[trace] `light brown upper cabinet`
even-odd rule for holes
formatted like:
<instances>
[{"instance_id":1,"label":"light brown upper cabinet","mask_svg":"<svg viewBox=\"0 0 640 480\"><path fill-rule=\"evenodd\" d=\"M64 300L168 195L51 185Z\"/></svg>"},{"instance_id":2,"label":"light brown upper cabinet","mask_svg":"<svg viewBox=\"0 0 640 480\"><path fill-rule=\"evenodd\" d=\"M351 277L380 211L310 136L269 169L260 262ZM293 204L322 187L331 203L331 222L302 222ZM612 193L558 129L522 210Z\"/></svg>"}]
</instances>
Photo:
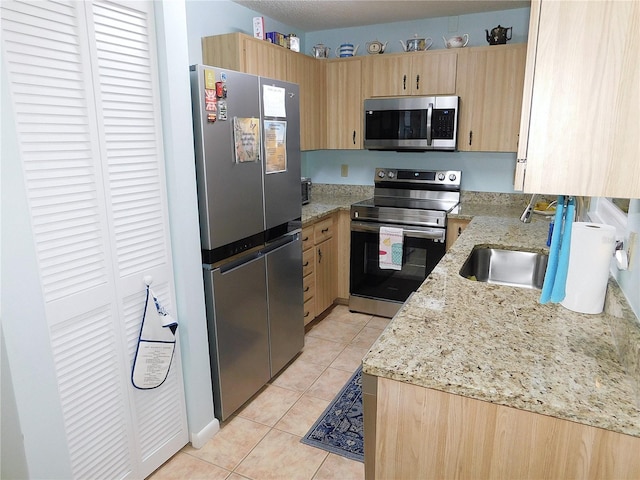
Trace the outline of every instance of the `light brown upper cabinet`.
<instances>
[{"instance_id":1,"label":"light brown upper cabinet","mask_svg":"<svg viewBox=\"0 0 640 480\"><path fill-rule=\"evenodd\" d=\"M516 152L518 147L518 138L522 99L527 44L512 44L460 49L458 57L457 80L457 94L460 98L458 150L465 151Z\"/></svg>"},{"instance_id":2,"label":"light brown upper cabinet","mask_svg":"<svg viewBox=\"0 0 640 480\"><path fill-rule=\"evenodd\" d=\"M533 193L640 198L640 137L637 126L640 109L640 34L640 2L615 0L567 2L533 0L531 8L529 38L515 189Z\"/></svg>"},{"instance_id":3,"label":"light brown upper cabinet","mask_svg":"<svg viewBox=\"0 0 640 480\"><path fill-rule=\"evenodd\" d=\"M362 70L362 57L353 57L346 59L326 60L326 90L327 112L327 149L362 149L363 105L361 76Z\"/></svg>"},{"instance_id":4,"label":"light brown upper cabinet","mask_svg":"<svg viewBox=\"0 0 640 480\"><path fill-rule=\"evenodd\" d=\"M259 40L241 33L228 34L204 37L202 41L203 64L222 67L256 75L287 81L287 67L288 63L287 56L292 52L266 41Z\"/></svg>"},{"instance_id":5,"label":"light brown upper cabinet","mask_svg":"<svg viewBox=\"0 0 640 480\"><path fill-rule=\"evenodd\" d=\"M292 52L288 57L288 81L299 84L300 88L300 119L301 150L313 150L324 149L326 144L326 93L325 62L302 54Z\"/></svg>"},{"instance_id":6,"label":"light brown upper cabinet","mask_svg":"<svg viewBox=\"0 0 640 480\"><path fill-rule=\"evenodd\" d=\"M365 56L365 62L363 80L365 98L376 97L422 95L441 95L454 94L456 89L456 78L457 52L452 50L422 52Z\"/></svg>"},{"instance_id":7,"label":"light brown upper cabinet","mask_svg":"<svg viewBox=\"0 0 640 480\"><path fill-rule=\"evenodd\" d=\"M325 62L240 33L232 33L202 38L203 64L215 66L300 84L300 141L302 150L312 150L325 148L326 138L326 100L324 92L325 76Z\"/></svg>"}]
</instances>

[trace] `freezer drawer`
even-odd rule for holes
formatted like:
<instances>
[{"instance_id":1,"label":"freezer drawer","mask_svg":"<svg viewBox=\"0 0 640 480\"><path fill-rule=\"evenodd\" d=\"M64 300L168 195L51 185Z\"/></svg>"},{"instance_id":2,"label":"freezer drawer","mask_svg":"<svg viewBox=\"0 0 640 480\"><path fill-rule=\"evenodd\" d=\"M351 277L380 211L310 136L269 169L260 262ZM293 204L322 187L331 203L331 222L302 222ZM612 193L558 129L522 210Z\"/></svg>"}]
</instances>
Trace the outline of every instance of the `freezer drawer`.
<instances>
[{"instance_id":1,"label":"freezer drawer","mask_svg":"<svg viewBox=\"0 0 640 480\"><path fill-rule=\"evenodd\" d=\"M267 288L265 270L265 257L260 254L247 255L244 263L235 262L213 270L205 270L205 290L212 376L214 387L214 408L217 419L224 420L260 389L270 378L269 345L269 331L267 313Z\"/></svg>"},{"instance_id":2,"label":"freezer drawer","mask_svg":"<svg viewBox=\"0 0 640 480\"><path fill-rule=\"evenodd\" d=\"M304 343L302 264L302 244L299 231L284 237L278 245L266 254L270 342L271 346L271 377L275 376L302 348Z\"/></svg>"}]
</instances>

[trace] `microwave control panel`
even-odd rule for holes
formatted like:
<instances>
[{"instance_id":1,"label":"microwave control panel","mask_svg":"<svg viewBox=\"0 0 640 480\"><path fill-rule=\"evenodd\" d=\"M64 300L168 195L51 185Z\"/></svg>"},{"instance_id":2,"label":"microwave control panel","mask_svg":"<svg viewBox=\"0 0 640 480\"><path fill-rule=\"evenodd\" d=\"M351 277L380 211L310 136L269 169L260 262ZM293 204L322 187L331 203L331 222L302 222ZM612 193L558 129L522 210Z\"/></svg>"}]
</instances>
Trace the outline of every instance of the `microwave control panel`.
<instances>
[{"instance_id":1,"label":"microwave control panel","mask_svg":"<svg viewBox=\"0 0 640 480\"><path fill-rule=\"evenodd\" d=\"M432 132L433 138L440 139L453 139L455 130L455 109L433 109L432 126Z\"/></svg>"}]
</instances>

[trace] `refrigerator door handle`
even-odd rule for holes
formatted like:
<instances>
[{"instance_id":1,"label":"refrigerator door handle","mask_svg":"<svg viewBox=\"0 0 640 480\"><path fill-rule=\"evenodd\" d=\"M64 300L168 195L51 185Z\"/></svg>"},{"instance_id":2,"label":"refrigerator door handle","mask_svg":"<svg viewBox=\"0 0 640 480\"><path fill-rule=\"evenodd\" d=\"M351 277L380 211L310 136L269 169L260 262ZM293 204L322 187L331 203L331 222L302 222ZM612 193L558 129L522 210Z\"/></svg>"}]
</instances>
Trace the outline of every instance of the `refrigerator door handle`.
<instances>
[{"instance_id":1,"label":"refrigerator door handle","mask_svg":"<svg viewBox=\"0 0 640 480\"><path fill-rule=\"evenodd\" d=\"M220 274L225 275L223 274L229 273L241 267L258 259L263 255L262 251L255 251L248 255L245 255L239 258L235 259L223 264L218 267Z\"/></svg>"},{"instance_id":2,"label":"refrigerator door handle","mask_svg":"<svg viewBox=\"0 0 640 480\"><path fill-rule=\"evenodd\" d=\"M261 251L263 254L267 254L271 252L281 248L286 245L296 240L300 237L301 229L297 229L284 235L277 240L263 248Z\"/></svg>"}]
</instances>

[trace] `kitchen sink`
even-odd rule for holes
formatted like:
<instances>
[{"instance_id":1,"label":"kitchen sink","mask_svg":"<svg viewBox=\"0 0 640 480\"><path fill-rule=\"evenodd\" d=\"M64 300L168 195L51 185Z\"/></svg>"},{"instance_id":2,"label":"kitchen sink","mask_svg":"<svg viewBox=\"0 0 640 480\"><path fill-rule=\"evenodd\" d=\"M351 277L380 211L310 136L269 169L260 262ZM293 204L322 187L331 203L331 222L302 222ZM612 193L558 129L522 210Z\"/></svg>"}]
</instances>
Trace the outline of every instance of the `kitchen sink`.
<instances>
[{"instance_id":1,"label":"kitchen sink","mask_svg":"<svg viewBox=\"0 0 640 480\"><path fill-rule=\"evenodd\" d=\"M476 245L462 267L459 274L469 280L535 289L542 288L547 265L548 255L543 253L505 248L499 248L488 246Z\"/></svg>"}]
</instances>

